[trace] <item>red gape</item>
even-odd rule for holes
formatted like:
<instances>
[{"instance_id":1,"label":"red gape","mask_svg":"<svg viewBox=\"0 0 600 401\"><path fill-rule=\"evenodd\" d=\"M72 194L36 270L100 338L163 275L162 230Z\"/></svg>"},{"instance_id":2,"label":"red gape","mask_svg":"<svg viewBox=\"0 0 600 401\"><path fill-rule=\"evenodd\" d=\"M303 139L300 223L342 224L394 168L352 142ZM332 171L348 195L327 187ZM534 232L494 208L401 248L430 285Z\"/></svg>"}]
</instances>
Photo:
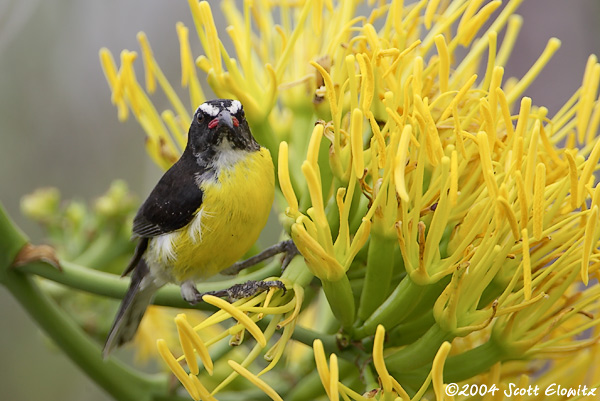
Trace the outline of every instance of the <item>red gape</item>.
<instances>
[{"instance_id":1,"label":"red gape","mask_svg":"<svg viewBox=\"0 0 600 401\"><path fill-rule=\"evenodd\" d=\"M215 118L208 123L208 128L211 129L217 126L219 122L219 118ZM237 127L239 126L239 122L237 118L233 116L232 117L232 121L234 126Z\"/></svg>"}]
</instances>

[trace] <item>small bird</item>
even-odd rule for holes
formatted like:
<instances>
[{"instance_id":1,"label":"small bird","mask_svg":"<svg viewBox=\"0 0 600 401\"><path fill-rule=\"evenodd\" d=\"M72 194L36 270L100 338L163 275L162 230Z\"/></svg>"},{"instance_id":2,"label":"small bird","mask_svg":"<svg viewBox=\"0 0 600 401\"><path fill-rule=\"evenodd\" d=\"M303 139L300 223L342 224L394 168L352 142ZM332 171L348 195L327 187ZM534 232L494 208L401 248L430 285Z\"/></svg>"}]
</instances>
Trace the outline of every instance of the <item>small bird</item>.
<instances>
[{"instance_id":1,"label":"small bird","mask_svg":"<svg viewBox=\"0 0 600 401\"><path fill-rule=\"evenodd\" d=\"M180 284L182 297L192 304L201 300L201 295L195 287L196 281L216 274L229 267L246 253L255 242L266 223L274 197L274 167L269 151L257 143L250 131L241 103L237 100L217 99L203 103L196 111L188 133L187 145L181 157L162 177L138 211L133 223L133 237L139 239L133 257L122 276L132 273L131 284L121 304L103 350L104 358L115 348L132 339L155 292L166 283Z\"/></svg>"}]
</instances>

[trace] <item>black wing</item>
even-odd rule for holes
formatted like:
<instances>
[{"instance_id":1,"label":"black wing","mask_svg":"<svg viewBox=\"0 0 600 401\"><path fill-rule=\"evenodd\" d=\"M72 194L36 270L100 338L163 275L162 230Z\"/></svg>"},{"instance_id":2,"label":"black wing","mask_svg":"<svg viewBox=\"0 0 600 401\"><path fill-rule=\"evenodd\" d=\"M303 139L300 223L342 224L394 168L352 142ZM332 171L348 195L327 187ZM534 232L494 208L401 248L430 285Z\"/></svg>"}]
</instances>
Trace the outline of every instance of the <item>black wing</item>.
<instances>
[{"instance_id":1,"label":"black wing","mask_svg":"<svg viewBox=\"0 0 600 401\"><path fill-rule=\"evenodd\" d=\"M197 164L193 157L184 156L167 171L159 181L139 210L133 222L133 232L135 236L148 238L174 231L188 224L192 219L196 210L202 205L203 193L197 184L196 177L207 171Z\"/></svg>"}]
</instances>

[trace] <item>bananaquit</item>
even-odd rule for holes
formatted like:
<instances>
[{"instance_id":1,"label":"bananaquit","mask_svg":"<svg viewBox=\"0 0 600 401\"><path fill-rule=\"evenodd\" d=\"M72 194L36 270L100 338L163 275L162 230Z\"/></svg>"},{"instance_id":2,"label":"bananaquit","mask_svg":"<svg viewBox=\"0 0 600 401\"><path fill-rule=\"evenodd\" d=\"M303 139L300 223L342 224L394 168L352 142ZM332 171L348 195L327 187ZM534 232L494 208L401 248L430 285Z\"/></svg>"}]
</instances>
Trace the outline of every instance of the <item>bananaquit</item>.
<instances>
[{"instance_id":1,"label":"bananaquit","mask_svg":"<svg viewBox=\"0 0 600 401\"><path fill-rule=\"evenodd\" d=\"M121 304L103 350L104 357L114 348L132 339L155 292L166 283L180 284L182 296L188 303L200 302L201 296L195 286L195 281L214 275L229 267L246 253L257 239L267 220L274 197L274 169L269 151L257 143L250 131L241 103L236 100L218 99L205 102L196 109L188 134L187 145L181 157L162 177L138 211L133 223L133 237L139 239L134 255L123 275L132 273L131 284Z\"/></svg>"}]
</instances>

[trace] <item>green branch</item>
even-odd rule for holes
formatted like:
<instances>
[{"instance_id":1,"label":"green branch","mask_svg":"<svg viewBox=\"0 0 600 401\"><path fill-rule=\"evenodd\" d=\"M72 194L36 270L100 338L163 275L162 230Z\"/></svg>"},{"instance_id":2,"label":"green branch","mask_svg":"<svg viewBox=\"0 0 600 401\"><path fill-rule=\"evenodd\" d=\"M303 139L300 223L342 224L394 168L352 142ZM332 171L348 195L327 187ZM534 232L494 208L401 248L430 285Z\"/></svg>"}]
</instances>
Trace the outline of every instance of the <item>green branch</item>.
<instances>
[{"instance_id":1,"label":"green branch","mask_svg":"<svg viewBox=\"0 0 600 401\"><path fill-rule=\"evenodd\" d=\"M48 264L43 262L34 262L18 267L18 271L30 274L34 274L47 279L67 286L71 288L88 292L94 294L118 299L122 299L129 285L129 278L122 278L116 275L87 268L65 261L61 261L62 271L59 271ZM227 288L235 284L251 280L259 280L277 274L280 268L278 263L272 263L259 270L249 274L223 280L199 283L197 287L200 292L212 291L216 289ZM189 308L209 310L215 310L209 305L202 303L192 306L182 299L179 287L174 285L167 285L159 290L153 302L158 305L182 308Z\"/></svg>"},{"instance_id":2,"label":"green branch","mask_svg":"<svg viewBox=\"0 0 600 401\"><path fill-rule=\"evenodd\" d=\"M20 250L27 244L27 238L14 224L7 215L4 209L0 203L0 283L4 285L42 329L66 355L70 357L84 372L116 399L122 401L150 401L158 394L167 394L167 382L166 377L151 377L137 372L114 359L104 360L101 355L100 346L87 336L82 329L39 288L32 279L18 270L13 268L12 264ZM46 269L51 270L47 264Z\"/></svg>"}]
</instances>

